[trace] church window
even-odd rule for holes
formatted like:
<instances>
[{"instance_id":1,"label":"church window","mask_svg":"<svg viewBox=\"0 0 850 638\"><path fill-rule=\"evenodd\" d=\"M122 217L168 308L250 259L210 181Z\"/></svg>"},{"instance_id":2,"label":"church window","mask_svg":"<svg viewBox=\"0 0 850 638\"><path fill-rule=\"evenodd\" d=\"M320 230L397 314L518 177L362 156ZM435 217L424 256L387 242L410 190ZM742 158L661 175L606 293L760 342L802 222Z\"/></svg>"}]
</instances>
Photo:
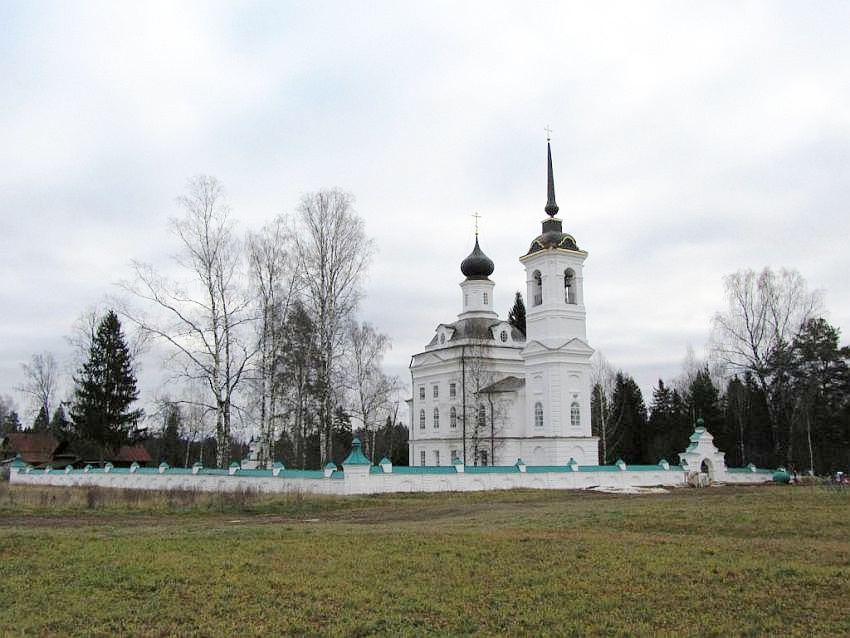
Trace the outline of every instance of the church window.
<instances>
[{"instance_id":1,"label":"church window","mask_svg":"<svg viewBox=\"0 0 850 638\"><path fill-rule=\"evenodd\" d=\"M420 452L420 465L424 467L426 464L426 451L422 450Z\"/></svg>"},{"instance_id":2,"label":"church window","mask_svg":"<svg viewBox=\"0 0 850 638\"><path fill-rule=\"evenodd\" d=\"M503 343L507 342L508 336L507 332L506 330L502 330L500 334L500 339Z\"/></svg>"},{"instance_id":3,"label":"church window","mask_svg":"<svg viewBox=\"0 0 850 638\"><path fill-rule=\"evenodd\" d=\"M419 425L420 429L425 429L425 412L423 408L421 411L420 409L419 420Z\"/></svg>"},{"instance_id":4,"label":"church window","mask_svg":"<svg viewBox=\"0 0 850 638\"><path fill-rule=\"evenodd\" d=\"M565 297L565 302L568 304L577 304L576 295L575 274L572 269L566 269L564 275Z\"/></svg>"},{"instance_id":5,"label":"church window","mask_svg":"<svg viewBox=\"0 0 850 638\"><path fill-rule=\"evenodd\" d=\"M450 383L449 386L449 398L451 399L455 399L456 397L456 383Z\"/></svg>"},{"instance_id":6,"label":"church window","mask_svg":"<svg viewBox=\"0 0 850 638\"><path fill-rule=\"evenodd\" d=\"M439 396L439 385L435 384L433 387L433 398L438 398Z\"/></svg>"},{"instance_id":7,"label":"church window","mask_svg":"<svg viewBox=\"0 0 850 638\"><path fill-rule=\"evenodd\" d=\"M445 343L445 340L446 338L444 333L440 335L440 343L443 344Z\"/></svg>"},{"instance_id":8,"label":"church window","mask_svg":"<svg viewBox=\"0 0 850 638\"><path fill-rule=\"evenodd\" d=\"M456 409L453 405L450 410L450 428L456 428L457 426L457 411Z\"/></svg>"},{"instance_id":9,"label":"church window","mask_svg":"<svg viewBox=\"0 0 850 638\"><path fill-rule=\"evenodd\" d=\"M535 427L543 427L543 407L541 402L536 402L534 408L534 421Z\"/></svg>"},{"instance_id":10,"label":"church window","mask_svg":"<svg viewBox=\"0 0 850 638\"><path fill-rule=\"evenodd\" d=\"M454 463L455 459L459 459L458 452L456 449L452 449L450 454L451 458L451 462Z\"/></svg>"},{"instance_id":11,"label":"church window","mask_svg":"<svg viewBox=\"0 0 850 638\"><path fill-rule=\"evenodd\" d=\"M420 386L419 390L419 394L420 400L425 400L425 388L424 386Z\"/></svg>"},{"instance_id":12,"label":"church window","mask_svg":"<svg viewBox=\"0 0 850 638\"><path fill-rule=\"evenodd\" d=\"M439 429L439 410L438 408L434 408L433 413L433 425L434 429Z\"/></svg>"},{"instance_id":13,"label":"church window","mask_svg":"<svg viewBox=\"0 0 850 638\"><path fill-rule=\"evenodd\" d=\"M488 294L487 292L483 292L483 304L486 306L488 303Z\"/></svg>"},{"instance_id":14,"label":"church window","mask_svg":"<svg viewBox=\"0 0 850 638\"><path fill-rule=\"evenodd\" d=\"M486 425L486 409L484 405L480 404L477 410L477 423L479 429L483 429Z\"/></svg>"},{"instance_id":15,"label":"church window","mask_svg":"<svg viewBox=\"0 0 850 638\"><path fill-rule=\"evenodd\" d=\"M542 276L539 270L535 270L532 276L532 301L534 306L542 304Z\"/></svg>"},{"instance_id":16,"label":"church window","mask_svg":"<svg viewBox=\"0 0 850 638\"><path fill-rule=\"evenodd\" d=\"M440 454L439 450L435 450L434 452L435 466L440 466Z\"/></svg>"},{"instance_id":17,"label":"church window","mask_svg":"<svg viewBox=\"0 0 850 638\"><path fill-rule=\"evenodd\" d=\"M574 401L571 405L571 426L577 427L581 425L580 418L580 407L578 403Z\"/></svg>"},{"instance_id":18,"label":"church window","mask_svg":"<svg viewBox=\"0 0 850 638\"><path fill-rule=\"evenodd\" d=\"M483 466L487 466L488 464L489 458L488 451L486 450L479 450L479 457L480 465Z\"/></svg>"}]
</instances>

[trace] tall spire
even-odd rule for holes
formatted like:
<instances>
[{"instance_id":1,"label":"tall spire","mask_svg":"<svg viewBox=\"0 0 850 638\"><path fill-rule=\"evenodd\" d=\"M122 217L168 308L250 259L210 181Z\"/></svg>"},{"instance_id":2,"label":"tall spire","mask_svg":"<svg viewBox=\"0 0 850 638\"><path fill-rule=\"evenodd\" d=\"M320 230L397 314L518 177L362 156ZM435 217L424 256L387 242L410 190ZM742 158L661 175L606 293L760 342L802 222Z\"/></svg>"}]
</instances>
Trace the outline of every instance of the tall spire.
<instances>
[{"instance_id":1,"label":"tall spire","mask_svg":"<svg viewBox=\"0 0 850 638\"><path fill-rule=\"evenodd\" d=\"M559 210L559 208L555 200L555 194L553 172L552 164L551 147L548 134L547 137L548 170L547 199L547 203L544 211L553 219ZM549 131L547 127L547 134Z\"/></svg>"}]
</instances>

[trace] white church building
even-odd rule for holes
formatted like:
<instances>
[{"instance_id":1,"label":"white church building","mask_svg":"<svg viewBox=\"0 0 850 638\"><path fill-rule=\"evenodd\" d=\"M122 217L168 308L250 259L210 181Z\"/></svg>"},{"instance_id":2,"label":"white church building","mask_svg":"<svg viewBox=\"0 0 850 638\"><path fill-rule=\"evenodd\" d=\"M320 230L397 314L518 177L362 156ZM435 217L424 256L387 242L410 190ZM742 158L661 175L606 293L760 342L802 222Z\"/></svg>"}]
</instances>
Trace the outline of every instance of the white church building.
<instances>
[{"instance_id":1,"label":"white church building","mask_svg":"<svg viewBox=\"0 0 850 638\"><path fill-rule=\"evenodd\" d=\"M551 152L549 144L547 198L542 229L519 259L526 271L526 332L525 336L493 310L494 264L480 249L477 230L473 252L461 262L461 311L454 322L439 324L424 351L411 357L412 398L408 401L410 412L409 462L411 466L442 466L458 461L468 466L512 465L519 459L533 466L562 466L570 462L585 466L598 465L598 438L591 436L590 409L592 348L587 343L582 267L588 252L579 249L574 237L564 232L555 199Z\"/></svg>"}]
</instances>

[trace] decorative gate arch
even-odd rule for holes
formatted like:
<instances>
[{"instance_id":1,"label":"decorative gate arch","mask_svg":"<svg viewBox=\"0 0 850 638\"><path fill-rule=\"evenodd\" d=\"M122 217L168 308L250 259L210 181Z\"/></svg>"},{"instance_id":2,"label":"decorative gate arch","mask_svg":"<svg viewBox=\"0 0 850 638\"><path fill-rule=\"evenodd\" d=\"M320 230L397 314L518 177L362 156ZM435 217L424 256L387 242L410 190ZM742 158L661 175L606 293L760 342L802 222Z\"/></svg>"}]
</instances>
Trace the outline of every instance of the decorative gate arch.
<instances>
[{"instance_id":1,"label":"decorative gate arch","mask_svg":"<svg viewBox=\"0 0 850 638\"><path fill-rule=\"evenodd\" d=\"M705 428L703 418L698 418L696 424L696 428L690 438L690 443L687 449L679 455L681 466L687 474L689 482L693 476L698 482L703 474L708 482L720 481L725 478L726 471L725 454L717 449L713 441L713 437Z\"/></svg>"}]
</instances>

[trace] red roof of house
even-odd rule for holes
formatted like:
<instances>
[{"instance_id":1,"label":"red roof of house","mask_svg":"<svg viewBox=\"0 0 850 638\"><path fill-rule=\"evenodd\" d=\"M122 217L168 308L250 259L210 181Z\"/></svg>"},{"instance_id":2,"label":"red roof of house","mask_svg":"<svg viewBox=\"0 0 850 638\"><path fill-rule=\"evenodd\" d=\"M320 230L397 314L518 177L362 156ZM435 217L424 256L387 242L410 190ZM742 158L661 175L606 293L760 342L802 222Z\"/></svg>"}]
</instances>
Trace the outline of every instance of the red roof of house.
<instances>
[{"instance_id":1,"label":"red roof of house","mask_svg":"<svg viewBox=\"0 0 850 638\"><path fill-rule=\"evenodd\" d=\"M153 460L141 442L133 445L127 445L121 446L117 452L111 458L112 462L129 463L136 462L140 464L149 463Z\"/></svg>"},{"instance_id":2,"label":"red roof of house","mask_svg":"<svg viewBox=\"0 0 850 638\"><path fill-rule=\"evenodd\" d=\"M47 432L14 432L6 435L4 448L6 453L19 454L24 462L34 465L51 463L54 452L58 445L57 441Z\"/></svg>"}]
</instances>

